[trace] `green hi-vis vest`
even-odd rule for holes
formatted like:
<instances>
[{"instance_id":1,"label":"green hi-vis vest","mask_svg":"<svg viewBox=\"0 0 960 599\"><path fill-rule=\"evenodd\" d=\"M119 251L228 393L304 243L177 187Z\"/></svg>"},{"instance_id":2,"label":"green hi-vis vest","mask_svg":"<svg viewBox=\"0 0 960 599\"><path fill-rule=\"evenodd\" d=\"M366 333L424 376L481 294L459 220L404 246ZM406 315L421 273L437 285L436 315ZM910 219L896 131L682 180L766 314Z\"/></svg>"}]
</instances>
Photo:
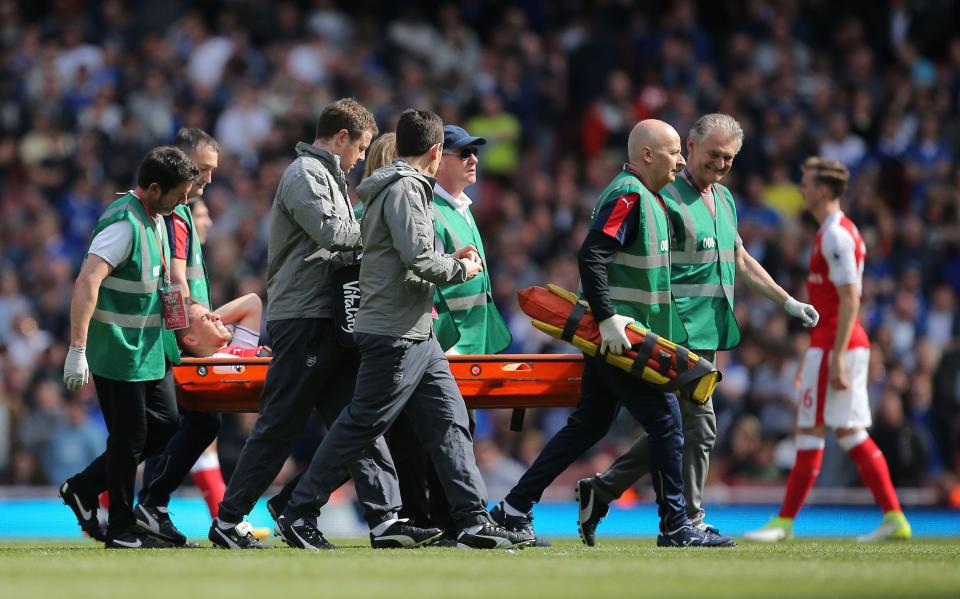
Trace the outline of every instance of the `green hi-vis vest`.
<instances>
[{"instance_id":1,"label":"green hi-vis vest","mask_svg":"<svg viewBox=\"0 0 960 599\"><path fill-rule=\"evenodd\" d=\"M493 301L491 282L485 259L485 252L482 241L471 216L465 217L439 195L433 195L434 224L437 240L445 252L451 253L467 245L476 247L484 264L484 269L473 278L462 283L438 286L435 295L435 307L446 305L447 311L438 308L438 317L434 324L438 340L455 338L450 328L455 327L459 332L459 340L451 347L460 354L491 354L501 352L508 348L512 342L512 337Z\"/></svg>"},{"instance_id":2,"label":"green hi-vis vest","mask_svg":"<svg viewBox=\"0 0 960 599\"><path fill-rule=\"evenodd\" d=\"M688 348L704 350L723 350L733 348L739 343L741 335L734 313L735 252L738 240L736 206L729 189L717 184L712 185L716 218L710 211L699 191L693 188L686 177L677 177L675 182L668 184L662 191L674 232L672 263L672 288L677 306L688 334Z\"/></svg>"},{"instance_id":3,"label":"green hi-vis vest","mask_svg":"<svg viewBox=\"0 0 960 599\"><path fill-rule=\"evenodd\" d=\"M186 273L189 295L208 309L212 309L210 303L209 280L202 252L201 243L195 227L191 209L185 205L179 205L175 208L174 213L184 219L190 232L189 250L186 261Z\"/></svg>"},{"instance_id":4,"label":"green hi-vis vest","mask_svg":"<svg viewBox=\"0 0 960 599\"><path fill-rule=\"evenodd\" d=\"M119 265L101 282L96 307L89 325L86 355L91 372L102 377L123 381L157 380L164 377L168 362L178 364L180 359L174 334L164 328L160 290L164 279L163 260L169 264L170 257L164 226L158 233L153 221L148 216L139 198L131 192L112 203L101 216L94 231L94 237L108 226L117 222L127 222L133 229L131 252L126 262Z\"/></svg>"},{"instance_id":5,"label":"green hi-vis vest","mask_svg":"<svg viewBox=\"0 0 960 599\"><path fill-rule=\"evenodd\" d=\"M618 202L623 195L636 194L639 204L635 209L640 210L639 226L633 241L619 250L608 268L608 279L610 299L617 314L631 317L640 325L674 342L683 343L687 337L672 298L670 271L670 230L668 220L659 197L649 190L635 174L624 168L612 181L602 193L594 209L591 221L597 216L601 207L611 202Z\"/></svg>"}]
</instances>

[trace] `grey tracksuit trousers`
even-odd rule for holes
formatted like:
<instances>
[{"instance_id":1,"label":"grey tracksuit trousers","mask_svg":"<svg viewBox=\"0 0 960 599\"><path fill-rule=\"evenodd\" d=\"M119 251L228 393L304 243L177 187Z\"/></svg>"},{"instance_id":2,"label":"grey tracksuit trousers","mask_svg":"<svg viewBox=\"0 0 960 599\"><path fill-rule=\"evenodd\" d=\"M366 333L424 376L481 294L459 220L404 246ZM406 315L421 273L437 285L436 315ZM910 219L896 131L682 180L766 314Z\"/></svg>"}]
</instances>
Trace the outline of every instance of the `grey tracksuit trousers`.
<instances>
[{"instance_id":1,"label":"grey tracksuit trousers","mask_svg":"<svg viewBox=\"0 0 960 599\"><path fill-rule=\"evenodd\" d=\"M387 431L399 415L405 410L421 443L434 464L451 506L453 521L460 529L489 521L486 510L486 489L476 464L465 404L437 340L432 334L425 340L398 338L357 332L355 336L361 359L353 399L336 420L323 440L306 472L293 493L288 510L308 516L316 515L343 479L346 468ZM400 494L395 474L388 482L388 495Z\"/></svg>"},{"instance_id":2,"label":"grey tracksuit trousers","mask_svg":"<svg viewBox=\"0 0 960 599\"><path fill-rule=\"evenodd\" d=\"M333 319L289 319L269 322L267 326L274 350L274 357L268 371L260 401L259 416L244 446L219 508L219 516L223 521L238 522L249 512L280 470L305 426L311 411L318 407L325 423L330 425L352 398L358 361L354 353L346 350L337 343L335 325ZM335 486L342 484L348 471L354 482L367 522L372 526L395 515L401 504L399 492L387 483L397 477L384 438L374 438L345 467Z\"/></svg>"}]
</instances>

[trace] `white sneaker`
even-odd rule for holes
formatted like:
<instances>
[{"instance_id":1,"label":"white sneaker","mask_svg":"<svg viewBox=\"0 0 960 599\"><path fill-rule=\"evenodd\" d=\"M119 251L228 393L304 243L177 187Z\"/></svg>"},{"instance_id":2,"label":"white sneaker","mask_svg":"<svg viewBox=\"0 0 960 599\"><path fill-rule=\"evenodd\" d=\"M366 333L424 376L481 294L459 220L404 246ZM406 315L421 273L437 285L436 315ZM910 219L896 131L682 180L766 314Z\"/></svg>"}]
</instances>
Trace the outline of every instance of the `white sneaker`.
<instances>
[{"instance_id":1,"label":"white sneaker","mask_svg":"<svg viewBox=\"0 0 960 599\"><path fill-rule=\"evenodd\" d=\"M766 543L775 543L789 540L793 538L792 525L794 521L790 518L773 517L769 522L762 527L756 530L744 533L744 539L755 542Z\"/></svg>"},{"instance_id":2,"label":"white sneaker","mask_svg":"<svg viewBox=\"0 0 960 599\"><path fill-rule=\"evenodd\" d=\"M702 521L693 525L697 527L697 528L704 532L708 532L714 534L719 535L720 533L719 529L715 526L711 524Z\"/></svg>"},{"instance_id":3,"label":"white sneaker","mask_svg":"<svg viewBox=\"0 0 960 599\"><path fill-rule=\"evenodd\" d=\"M871 533L859 536L856 541L860 542L905 541L910 539L912 535L912 531L909 523L902 512L888 512L884 517L879 527Z\"/></svg>"}]
</instances>

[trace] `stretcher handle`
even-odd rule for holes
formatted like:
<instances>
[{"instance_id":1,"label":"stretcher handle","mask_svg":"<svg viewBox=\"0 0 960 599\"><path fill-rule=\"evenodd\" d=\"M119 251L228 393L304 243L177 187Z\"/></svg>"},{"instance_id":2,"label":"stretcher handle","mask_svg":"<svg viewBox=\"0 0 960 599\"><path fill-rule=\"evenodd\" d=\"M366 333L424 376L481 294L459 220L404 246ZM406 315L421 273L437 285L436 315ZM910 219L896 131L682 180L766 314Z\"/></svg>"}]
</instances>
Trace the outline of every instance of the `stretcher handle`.
<instances>
[{"instance_id":1,"label":"stretcher handle","mask_svg":"<svg viewBox=\"0 0 960 599\"><path fill-rule=\"evenodd\" d=\"M233 358L181 358L181 366L202 366L233 365L248 365L269 364L273 357L237 357Z\"/></svg>"}]
</instances>

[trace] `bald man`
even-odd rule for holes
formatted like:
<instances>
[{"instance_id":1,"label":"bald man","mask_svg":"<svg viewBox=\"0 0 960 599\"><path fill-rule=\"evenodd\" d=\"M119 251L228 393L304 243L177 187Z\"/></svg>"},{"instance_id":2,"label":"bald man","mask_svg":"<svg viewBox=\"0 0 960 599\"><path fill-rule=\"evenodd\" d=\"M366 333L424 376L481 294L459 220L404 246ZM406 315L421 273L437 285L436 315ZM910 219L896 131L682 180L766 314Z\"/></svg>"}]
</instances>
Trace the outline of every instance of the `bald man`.
<instances>
[{"instance_id":1,"label":"bald man","mask_svg":"<svg viewBox=\"0 0 960 599\"><path fill-rule=\"evenodd\" d=\"M686 341L686 333L670 295L670 227L659 190L672 181L684 166L679 133L665 121L645 120L635 126L628 139L628 162L602 193L593 210L591 226L579 252L579 268L584 296L599 323L602 340L601 352L621 353L631 346L624 329L631 321L675 342ZM580 403L565 425L547 444L537 459L492 514L496 521L511 530L532 530L532 508L556 477L605 435L622 404L641 423L649 435L650 461L660 520L659 546L733 546L733 540L695 527L686 514L681 471L683 444L678 398L596 358L585 356Z\"/></svg>"}]
</instances>

